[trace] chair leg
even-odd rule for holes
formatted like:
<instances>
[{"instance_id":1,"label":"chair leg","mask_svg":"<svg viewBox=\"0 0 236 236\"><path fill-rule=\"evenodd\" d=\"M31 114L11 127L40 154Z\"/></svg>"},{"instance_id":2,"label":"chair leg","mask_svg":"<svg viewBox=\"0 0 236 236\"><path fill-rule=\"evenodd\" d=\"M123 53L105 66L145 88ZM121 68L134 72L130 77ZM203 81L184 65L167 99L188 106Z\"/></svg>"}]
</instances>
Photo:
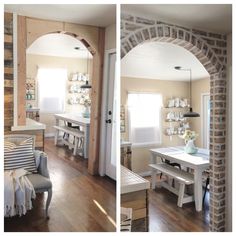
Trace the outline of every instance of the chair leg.
<instances>
[{"instance_id":1,"label":"chair leg","mask_svg":"<svg viewBox=\"0 0 236 236\"><path fill-rule=\"evenodd\" d=\"M48 191L48 195L46 203L46 218L49 219L48 213L48 209L51 201L52 195L52 190L51 187Z\"/></svg>"},{"instance_id":2,"label":"chair leg","mask_svg":"<svg viewBox=\"0 0 236 236\"><path fill-rule=\"evenodd\" d=\"M56 130L54 140L54 144L57 145L58 138L59 134L59 130Z\"/></svg>"},{"instance_id":3,"label":"chair leg","mask_svg":"<svg viewBox=\"0 0 236 236\"><path fill-rule=\"evenodd\" d=\"M205 190L204 193L203 197L203 201L202 201L204 205L204 203L206 194L208 185L209 185L209 176L206 180Z\"/></svg>"},{"instance_id":4,"label":"chair leg","mask_svg":"<svg viewBox=\"0 0 236 236\"><path fill-rule=\"evenodd\" d=\"M183 200L185 188L185 184L184 183L180 183L179 190L178 201L177 205L180 207L182 207L183 203Z\"/></svg>"},{"instance_id":5,"label":"chair leg","mask_svg":"<svg viewBox=\"0 0 236 236\"><path fill-rule=\"evenodd\" d=\"M75 142L74 140L74 146L73 155L76 155L77 154L78 144L79 138L75 137L74 138Z\"/></svg>"}]
</instances>

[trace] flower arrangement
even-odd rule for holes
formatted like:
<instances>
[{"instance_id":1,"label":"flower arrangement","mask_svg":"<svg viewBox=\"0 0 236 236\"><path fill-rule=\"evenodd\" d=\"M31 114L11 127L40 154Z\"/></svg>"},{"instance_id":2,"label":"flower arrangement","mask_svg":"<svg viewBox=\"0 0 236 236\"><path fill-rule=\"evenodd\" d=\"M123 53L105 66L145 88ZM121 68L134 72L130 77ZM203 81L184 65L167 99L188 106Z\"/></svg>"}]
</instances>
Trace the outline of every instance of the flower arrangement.
<instances>
[{"instance_id":1,"label":"flower arrangement","mask_svg":"<svg viewBox=\"0 0 236 236\"><path fill-rule=\"evenodd\" d=\"M89 98L85 98L84 101L84 105L85 107L89 107L91 104L91 99Z\"/></svg>"},{"instance_id":2,"label":"flower arrangement","mask_svg":"<svg viewBox=\"0 0 236 236\"><path fill-rule=\"evenodd\" d=\"M80 99L80 104L86 106L84 107L89 107L91 104L91 98L90 100L89 96L86 96L82 95Z\"/></svg>"},{"instance_id":3,"label":"flower arrangement","mask_svg":"<svg viewBox=\"0 0 236 236\"><path fill-rule=\"evenodd\" d=\"M195 131L188 130L185 130L184 134L182 136L178 136L186 141L184 142L186 143L191 140L197 140L195 139L199 136L198 135Z\"/></svg>"}]
</instances>

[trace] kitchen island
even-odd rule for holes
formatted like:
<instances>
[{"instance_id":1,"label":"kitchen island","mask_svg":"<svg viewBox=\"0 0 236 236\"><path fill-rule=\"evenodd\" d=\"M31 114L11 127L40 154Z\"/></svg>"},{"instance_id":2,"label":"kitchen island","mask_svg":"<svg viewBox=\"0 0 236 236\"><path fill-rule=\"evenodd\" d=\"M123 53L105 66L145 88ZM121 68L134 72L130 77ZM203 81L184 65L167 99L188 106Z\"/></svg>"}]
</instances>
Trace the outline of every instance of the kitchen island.
<instances>
[{"instance_id":1,"label":"kitchen island","mask_svg":"<svg viewBox=\"0 0 236 236\"><path fill-rule=\"evenodd\" d=\"M35 135L36 138L35 143L35 147L36 149L44 151L44 134L46 127L46 125L44 124L29 118L26 118L26 125L16 126L11 127L11 131L9 132L4 133L7 134L22 134Z\"/></svg>"},{"instance_id":2,"label":"kitchen island","mask_svg":"<svg viewBox=\"0 0 236 236\"><path fill-rule=\"evenodd\" d=\"M133 172L123 166L121 166L121 206L125 208L132 208L132 230L130 231L137 232L147 232L148 230L149 215L148 214L148 192L150 188L150 182Z\"/></svg>"}]
</instances>

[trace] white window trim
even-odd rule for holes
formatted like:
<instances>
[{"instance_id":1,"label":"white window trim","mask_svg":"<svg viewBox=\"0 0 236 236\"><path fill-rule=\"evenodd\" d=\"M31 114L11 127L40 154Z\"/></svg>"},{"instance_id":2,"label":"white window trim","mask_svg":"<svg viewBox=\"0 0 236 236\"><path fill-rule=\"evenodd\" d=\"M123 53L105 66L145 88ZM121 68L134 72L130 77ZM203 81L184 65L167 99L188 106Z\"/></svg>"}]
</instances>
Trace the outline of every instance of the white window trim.
<instances>
[{"instance_id":1,"label":"white window trim","mask_svg":"<svg viewBox=\"0 0 236 236\"><path fill-rule=\"evenodd\" d=\"M210 93L201 93L201 115L202 113L201 120L201 145L203 148L204 144L204 114L203 116L204 112L204 96L210 96Z\"/></svg>"}]
</instances>

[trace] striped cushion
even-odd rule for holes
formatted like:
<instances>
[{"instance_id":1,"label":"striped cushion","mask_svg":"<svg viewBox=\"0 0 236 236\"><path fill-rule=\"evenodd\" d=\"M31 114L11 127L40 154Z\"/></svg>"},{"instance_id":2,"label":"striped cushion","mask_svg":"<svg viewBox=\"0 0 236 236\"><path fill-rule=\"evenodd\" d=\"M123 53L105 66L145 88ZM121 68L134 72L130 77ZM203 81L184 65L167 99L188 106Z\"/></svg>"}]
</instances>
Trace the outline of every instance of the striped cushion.
<instances>
[{"instance_id":1,"label":"striped cushion","mask_svg":"<svg viewBox=\"0 0 236 236\"><path fill-rule=\"evenodd\" d=\"M33 152L33 143L34 141L32 137L31 137L27 139L18 144L12 143L8 141L4 141L4 170L10 170L14 169L23 168L28 171L36 173L37 171L34 155Z\"/></svg>"}]
</instances>

